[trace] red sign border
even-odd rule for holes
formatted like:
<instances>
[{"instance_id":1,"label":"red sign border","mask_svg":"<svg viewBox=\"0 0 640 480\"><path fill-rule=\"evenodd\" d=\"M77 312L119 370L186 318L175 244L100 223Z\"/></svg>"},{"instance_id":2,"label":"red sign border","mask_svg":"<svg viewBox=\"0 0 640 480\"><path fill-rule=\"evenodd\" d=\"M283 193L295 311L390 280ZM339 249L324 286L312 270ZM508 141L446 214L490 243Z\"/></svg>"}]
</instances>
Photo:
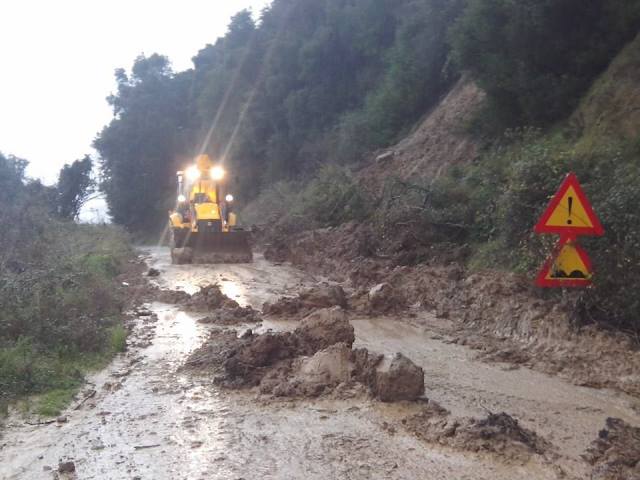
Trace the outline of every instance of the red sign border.
<instances>
[{"instance_id":1,"label":"red sign border","mask_svg":"<svg viewBox=\"0 0 640 480\"><path fill-rule=\"evenodd\" d=\"M589 272L593 273L591 260L586 252L577 242L576 236L572 235L563 235L551 255L546 260L536 279L536 285L540 287L589 287L592 283L592 279L550 279L546 278L555 260L564 246L568 243L573 242L577 252Z\"/></svg>"},{"instance_id":2,"label":"red sign border","mask_svg":"<svg viewBox=\"0 0 640 480\"><path fill-rule=\"evenodd\" d=\"M552 233L576 236L580 235L601 236L604 234L604 230L589 201L584 193L575 173L571 172L565 178L563 182L549 204L547 208L534 228L534 233ZM556 226L548 226L546 224L567 191L572 186L579 200L583 206L586 213L594 227Z\"/></svg>"}]
</instances>

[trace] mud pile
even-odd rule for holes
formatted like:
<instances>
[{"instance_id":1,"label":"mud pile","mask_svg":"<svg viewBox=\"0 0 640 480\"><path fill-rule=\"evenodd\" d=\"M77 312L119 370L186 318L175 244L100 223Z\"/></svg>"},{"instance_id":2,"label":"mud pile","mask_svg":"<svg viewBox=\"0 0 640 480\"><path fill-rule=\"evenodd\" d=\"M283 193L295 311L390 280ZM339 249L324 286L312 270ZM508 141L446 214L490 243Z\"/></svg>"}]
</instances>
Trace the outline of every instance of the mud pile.
<instances>
[{"instance_id":1,"label":"mud pile","mask_svg":"<svg viewBox=\"0 0 640 480\"><path fill-rule=\"evenodd\" d=\"M260 313L248 306L247 307L233 306L222 306L205 317L198 320L199 323L221 325L235 325L247 323L257 323L261 321Z\"/></svg>"},{"instance_id":2,"label":"mud pile","mask_svg":"<svg viewBox=\"0 0 640 480\"><path fill-rule=\"evenodd\" d=\"M226 296L221 290L219 284L213 284L202 287L198 292L191 295L183 291L175 290L165 290L156 288L155 295L155 300L166 303L184 306L196 310L204 311L225 308L234 309L239 307L239 304L234 300Z\"/></svg>"},{"instance_id":3,"label":"mud pile","mask_svg":"<svg viewBox=\"0 0 640 480\"><path fill-rule=\"evenodd\" d=\"M292 316L303 316L317 309L328 308L336 306L343 308L347 308L347 301L346 294L340 285L332 285L322 284L300 292L296 297L283 297L272 303L265 303L262 308L264 314L269 315Z\"/></svg>"},{"instance_id":4,"label":"mud pile","mask_svg":"<svg viewBox=\"0 0 640 480\"><path fill-rule=\"evenodd\" d=\"M380 315L399 314L406 310L408 306L407 299L401 291L389 283L385 282L374 285L372 288L360 288L349 297L349 306L353 311L369 315Z\"/></svg>"},{"instance_id":5,"label":"mud pile","mask_svg":"<svg viewBox=\"0 0 640 480\"><path fill-rule=\"evenodd\" d=\"M239 304L222 293L222 292L218 284L212 284L201 288L199 291L192 295L186 303L186 306L199 309L214 310L222 307L235 308L239 306Z\"/></svg>"},{"instance_id":6,"label":"mud pile","mask_svg":"<svg viewBox=\"0 0 640 480\"><path fill-rule=\"evenodd\" d=\"M586 461L594 467L591 478L595 480L640 480L640 428L630 426L620 419L614 418L607 418L605 428L599 432L599 436L591 445L583 456Z\"/></svg>"},{"instance_id":7,"label":"mud pile","mask_svg":"<svg viewBox=\"0 0 640 480\"><path fill-rule=\"evenodd\" d=\"M373 396L383 401L414 400L424 394L424 372L400 353L388 363L383 356L371 353L364 349L352 350L354 331L341 307L316 311L303 319L298 327L292 332L269 332L259 335L249 331L239 337L232 331L217 330L212 332L208 341L191 355L186 364L186 368L192 368L212 370L218 383L232 388L257 387L260 392L277 396L316 396L337 391L356 391L367 388Z\"/></svg>"},{"instance_id":8,"label":"mud pile","mask_svg":"<svg viewBox=\"0 0 640 480\"><path fill-rule=\"evenodd\" d=\"M491 453L509 462L525 462L530 459L532 455L541 455L551 448L549 443L534 432L519 425L518 421L506 413L491 413L483 419L469 418L454 419L448 416L448 412L440 411L427 410L404 420L405 428L422 440L432 443L437 443L459 449L479 453Z\"/></svg>"},{"instance_id":9,"label":"mud pile","mask_svg":"<svg viewBox=\"0 0 640 480\"><path fill-rule=\"evenodd\" d=\"M173 290L162 290L156 288L154 298L157 301L182 306L197 311L206 311L210 314L199 320L200 323L222 325L224 326L251 323L257 323L261 321L260 313L249 306L245 307L241 307L236 301L223 294L218 284L214 284L201 288L196 294L191 295L183 291Z\"/></svg>"}]
</instances>

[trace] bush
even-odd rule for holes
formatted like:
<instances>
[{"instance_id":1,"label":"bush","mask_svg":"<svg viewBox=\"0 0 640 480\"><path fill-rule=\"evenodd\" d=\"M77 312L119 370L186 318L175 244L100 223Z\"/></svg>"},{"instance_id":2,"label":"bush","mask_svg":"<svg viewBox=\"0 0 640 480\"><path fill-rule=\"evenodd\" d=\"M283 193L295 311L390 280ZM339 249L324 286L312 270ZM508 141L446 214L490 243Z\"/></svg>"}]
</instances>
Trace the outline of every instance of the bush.
<instances>
[{"instance_id":1,"label":"bush","mask_svg":"<svg viewBox=\"0 0 640 480\"><path fill-rule=\"evenodd\" d=\"M115 353L124 352L126 349L126 343L128 332L121 324L117 324L109 329L110 346L111 350Z\"/></svg>"},{"instance_id":2,"label":"bush","mask_svg":"<svg viewBox=\"0 0 640 480\"><path fill-rule=\"evenodd\" d=\"M329 164L321 168L315 177L302 192L300 202L295 210L301 216L309 218L320 226L336 226L351 220L361 220L367 217L369 212L369 201L366 196L347 169Z\"/></svg>"},{"instance_id":3,"label":"bush","mask_svg":"<svg viewBox=\"0 0 640 480\"><path fill-rule=\"evenodd\" d=\"M318 227L335 226L351 220L362 220L370 215L370 205L371 201L346 168L330 164L323 167L305 184L301 182L279 182L265 190L250 204L243 210L242 217L245 223L262 224L277 224L280 231L293 232Z\"/></svg>"}]
</instances>

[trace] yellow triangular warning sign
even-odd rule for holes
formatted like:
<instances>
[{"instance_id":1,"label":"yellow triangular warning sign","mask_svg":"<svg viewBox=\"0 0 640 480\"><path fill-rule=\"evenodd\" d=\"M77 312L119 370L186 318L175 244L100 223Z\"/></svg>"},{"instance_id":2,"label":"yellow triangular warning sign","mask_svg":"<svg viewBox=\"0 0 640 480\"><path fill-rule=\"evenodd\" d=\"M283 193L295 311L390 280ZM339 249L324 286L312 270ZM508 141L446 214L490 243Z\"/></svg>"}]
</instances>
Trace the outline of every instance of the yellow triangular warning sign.
<instances>
[{"instance_id":1,"label":"yellow triangular warning sign","mask_svg":"<svg viewBox=\"0 0 640 480\"><path fill-rule=\"evenodd\" d=\"M590 284L593 276L590 261L586 253L576 242L575 238L567 237L561 240L554 257L550 258L541 271L538 277L537 282L539 286L585 286Z\"/></svg>"},{"instance_id":2,"label":"yellow triangular warning sign","mask_svg":"<svg viewBox=\"0 0 640 480\"><path fill-rule=\"evenodd\" d=\"M563 227L570 226L578 228L593 228L594 225L586 211L584 206L580 200L573 186L570 186L564 194L547 220L546 225L552 227Z\"/></svg>"},{"instance_id":3,"label":"yellow triangular warning sign","mask_svg":"<svg viewBox=\"0 0 640 480\"><path fill-rule=\"evenodd\" d=\"M563 235L602 235L604 231L580 185L575 174L571 173L565 179L560 188L549 204L535 228L536 233L557 233Z\"/></svg>"}]
</instances>

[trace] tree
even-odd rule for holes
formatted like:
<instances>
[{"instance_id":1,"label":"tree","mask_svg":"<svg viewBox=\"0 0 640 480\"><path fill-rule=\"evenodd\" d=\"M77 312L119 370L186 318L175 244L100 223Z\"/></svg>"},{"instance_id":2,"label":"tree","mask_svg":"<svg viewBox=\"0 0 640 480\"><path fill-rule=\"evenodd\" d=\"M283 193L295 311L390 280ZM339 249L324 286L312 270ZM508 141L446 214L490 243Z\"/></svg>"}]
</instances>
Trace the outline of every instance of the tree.
<instances>
[{"instance_id":1,"label":"tree","mask_svg":"<svg viewBox=\"0 0 640 480\"><path fill-rule=\"evenodd\" d=\"M63 218L76 219L82 206L93 191L95 183L91 175L93 164L92 160L88 154L83 159L74 161L71 165L66 165L60 170L57 186L58 212Z\"/></svg>"},{"instance_id":2,"label":"tree","mask_svg":"<svg viewBox=\"0 0 640 480\"><path fill-rule=\"evenodd\" d=\"M175 172L200 152L224 163L236 182L233 187L241 202L257 196L262 186L281 180L311 176L325 164L337 159L344 162L356 160L363 151L389 144L424 113L454 78L443 75L448 53L445 32L460 11L463 0L274 0L257 24L246 9L232 18L226 35L199 51L193 59L194 69L174 74L166 57L157 54L136 59L130 74L121 68L116 72L117 90L108 100L114 111L113 121L99 134L94 144L100 154L104 181L101 186L106 195L113 221L140 232L160 230L175 199ZM357 139L359 147L344 154L340 138ZM343 128L345 118L357 118L362 129L355 131Z\"/></svg>"},{"instance_id":3,"label":"tree","mask_svg":"<svg viewBox=\"0 0 640 480\"><path fill-rule=\"evenodd\" d=\"M487 91L494 111L508 127L515 124L546 125L562 118L572 111L579 99L597 75L604 70L617 51L637 34L640 24L640 2L636 0L621 0L614 2L607 0L469 0L466 9L451 31L453 58L460 68L470 71L483 89Z\"/></svg>"},{"instance_id":4,"label":"tree","mask_svg":"<svg viewBox=\"0 0 640 480\"><path fill-rule=\"evenodd\" d=\"M105 192L110 214L114 222L125 226L131 230L146 233L160 231L166 218L166 212L175 199L175 172L183 166L181 159L194 153L195 149L191 134L192 128L188 101L193 72L174 74L166 57L155 54L148 57L141 56L137 58L129 76L121 69L116 71L117 91L107 99L114 109L114 118L95 139L94 146L100 154L103 179L100 188Z\"/></svg>"}]
</instances>

